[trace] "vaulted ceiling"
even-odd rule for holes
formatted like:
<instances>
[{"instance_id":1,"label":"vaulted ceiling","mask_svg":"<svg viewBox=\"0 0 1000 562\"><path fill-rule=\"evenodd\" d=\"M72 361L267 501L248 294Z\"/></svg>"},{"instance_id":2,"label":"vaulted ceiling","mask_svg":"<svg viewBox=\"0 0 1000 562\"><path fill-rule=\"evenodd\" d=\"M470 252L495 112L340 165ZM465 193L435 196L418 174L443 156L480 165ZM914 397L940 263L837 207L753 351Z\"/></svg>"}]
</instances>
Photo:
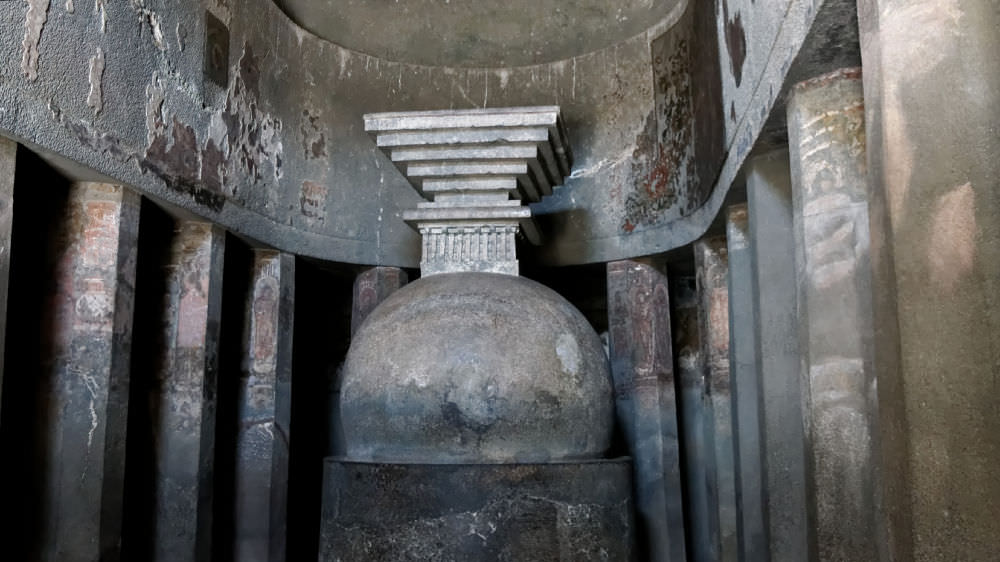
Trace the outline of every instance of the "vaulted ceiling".
<instances>
[{"instance_id":1,"label":"vaulted ceiling","mask_svg":"<svg viewBox=\"0 0 1000 562\"><path fill-rule=\"evenodd\" d=\"M299 25L319 36L344 47L388 60L436 66L495 67L519 66L557 61L608 47L645 31L666 18L684 0L507 0L503 1L483 0L274 0Z\"/></svg>"}]
</instances>

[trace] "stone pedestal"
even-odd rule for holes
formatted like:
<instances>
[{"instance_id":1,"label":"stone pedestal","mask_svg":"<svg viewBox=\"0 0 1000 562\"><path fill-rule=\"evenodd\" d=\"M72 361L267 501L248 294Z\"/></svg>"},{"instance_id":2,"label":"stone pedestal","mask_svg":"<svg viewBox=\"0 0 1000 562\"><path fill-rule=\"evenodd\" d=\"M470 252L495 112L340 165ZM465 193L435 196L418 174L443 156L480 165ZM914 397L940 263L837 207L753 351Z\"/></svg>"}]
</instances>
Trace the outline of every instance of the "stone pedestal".
<instances>
[{"instance_id":1,"label":"stone pedestal","mask_svg":"<svg viewBox=\"0 0 1000 562\"><path fill-rule=\"evenodd\" d=\"M529 464L420 464L367 463L328 458L325 463L320 559L329 562L399 562L417 560L486 562L507 560L560 561L634 560L631 491L631 462L627 459Z\"/></svg>"},{"instance_id":2,"label":"stone pedestal","mask_svg":"<svg viewBox=\"0 0 1000 562\"><path fill-rule=\"evenodd\" d=\"M396 112L365 115L365 129L374 136L378 145L418 191L430 199L403 213L403 218L420 232L423 240L421 270L423 276L460 271L488 272L517 275L516 240L519 233L533 244L540 244L540 234L525 203L536 202L553 191L571 171L571 156L558 106L490 109Z\"/></svg>"}]
</instances>

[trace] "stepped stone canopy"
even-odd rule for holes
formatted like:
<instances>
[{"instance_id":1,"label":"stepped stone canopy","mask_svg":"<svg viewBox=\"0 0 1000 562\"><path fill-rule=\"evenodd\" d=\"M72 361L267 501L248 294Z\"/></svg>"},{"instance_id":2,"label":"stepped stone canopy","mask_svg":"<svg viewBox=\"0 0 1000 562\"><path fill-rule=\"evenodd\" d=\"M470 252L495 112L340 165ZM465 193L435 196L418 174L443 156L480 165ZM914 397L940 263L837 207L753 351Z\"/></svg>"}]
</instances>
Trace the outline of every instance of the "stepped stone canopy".
<instances>
[{"instance_id":1,"label":"stepped stone canopy","mask_svg":"<svg viewBox=\"0 0 1000 562\"><path fill-rule=\"evenodd\" d=\"M460 271L478 271L517 274L514 239L519 227L529 242L538 245L541 239L530 210L522 203L535 203L551 193L571 171L571 157L558 106L487 109L393 112L364 115L366 130L418 192L432 199L403 212L403 219L418 229L423 237L422 268L424 275Z\"/></svg>"}]
</instances>

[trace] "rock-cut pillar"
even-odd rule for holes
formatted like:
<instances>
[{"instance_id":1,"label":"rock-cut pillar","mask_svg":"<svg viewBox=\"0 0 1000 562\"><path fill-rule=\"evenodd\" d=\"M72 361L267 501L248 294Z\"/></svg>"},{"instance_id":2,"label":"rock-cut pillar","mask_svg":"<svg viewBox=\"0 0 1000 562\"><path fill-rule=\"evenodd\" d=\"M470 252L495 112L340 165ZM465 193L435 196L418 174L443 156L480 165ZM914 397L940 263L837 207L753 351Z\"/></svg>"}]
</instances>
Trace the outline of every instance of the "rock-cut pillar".
<instances>
[{"instance_id":1,"label":"rock-cut pillar","mask_svg":"<svg viewBox=\"0 0 1000 562\"><path fill-rule=\"evenodd\" d=\"M398 267L376 266L367 269L359 273L354 280L352 295L351 322L351 336L356 333L370 313L383 301L409 281L406 271ZM329 454L341 456L344 452L344 438L340 415L340 397L341 383L340 376L338 372L330 383L330 399L329 404L331 433L328 448Z\"/></svg>"},{"instance_id":2,"label":"rock-cut pillar","mask_svg":"<svg viewBox=\"0 0 1000 562\"><path fill-rule=\"evenodd\" d=\"M291 255L269 250L255 250L253 258L249 296L247 304L242 367L237 400L239 424L236 441L235 524L235 558L245 562L280 562L285 560L287 531L288 484L291 404L295 258Z\"/></svg>"},{"instance_id":3,"label":"rock-cut pillar","mask_svg":"<svg viewBox=\"0 0 1000 562\"><path fill-rule=\"evenodd\" d=\"M746 204L731 206L727 212L727 252L729 267L729 296L730 372L734 450L736 510L737 516L738 558L744 561L767 560L769 551L767 527L761 425L761 387L758 354L758 327L754 305L754 260L748 232L748 212Z\"/></svg>"},{"instance_id":4,"label":"rock-cut pillar","mask_svg":"<svg viewBox=\"0 0 1000 562\"><path fill-rule=\"evenodd\" d=\"M858 0L865 103L875 324L874 365L878 379L879 439L885 486L884 505L890 560L991 560L1000 552L1000 438L1000 300L1000 56L1000 10L995 0Z\"/></svg>"},{"instance_id":5,"label":"rock-cut pillar","mask_svg":"<svg viewBox=\"0 0 1000 562\"><path fill-rule=\"evenodd\" d=\"M715 558L723 562L737 560L737 536L731 382L728 286L728 260L726 239L722 236L705 238L694 244L696 279L698 298L698 321L701 350L700 357L704 370L704 393L703 401L705 440L708 449L710 473L706 475L714 481L710 484L713 533L711 544L716 553Z\"/></svg>"},{"instance_id":6,"label":"rock-cut pillar","mask_svg":"<svg viewBox=\"0 0 1000 562\"><path fill-rule=\"evenodd\" d=\"M863 95L860 68L840 70L794 85L787 107L796 246L796 272L800 352L802 360L801 380L807 438L808 483L819 560L878 560L877 506L878 480L873 448L877 430L876 383L871 360L872 325L869 217L867 201Z\"/></svg>"},{"instance_id":7,"label":"rock-cut pillar","mask_svg":"<svg viewBox=\"0 0 1000 562\"><path fill-rule=\"evenodd\" d=\"M767 530L771 560L809 560L811 550L811 528L807 506L805 431L803 421L798 334L791 183L787 150L779 150L752 158L749 164L746 182L749 214L749 231L754 267L752 279L754 296L754 313L757 324L757 370L760 374L760 400Z\"/></svg>"},{"instance_id":8,"label":"rock-cut pillar","mask_svg":"<svg viewBox=\"0 0 1000 562\"><path fill-rule=\"evenodd\" d=\"M665 271L649 263L625 260L608 263L607 270L609 328L609 349L618 416L634 465L634 481L639 533L646 541L644 547L651 561L678 562L685 560L685 542L676 397L672 351L668 279Z\"/></svg>"},{"instance_id":9,"label":"rock-cut pillar","mask_svg":"<svg viewBox=\"0 0 1000 562\"><path fill-rule=\"evenodd\" d=\"M407 283L408 277L405 271L397 267L387 267L379 266L370 268L362 272L356 277L353 288L352 314L351 319L351 335L355 334L367 316L387 297Z\"/></svg>"},{"instance_id":10,"label":"rock-cut pillar","mask_svg":"<svg viewBox=\"0 0 1000 562\"><path fill-rule=\"evenodd\" d=\"M54 238L52 256L54 267L50 290L51 346L42 366L47 393L43 415L47 424L39 469L44 473L45 488L41 511L45 514L39 539L44 560L75 561L119 560L120 556L125 468L125 452L140 196L124 187L95 183L72 184L59 232Z\"/></svg>"},{"instance_id":11,"label":"rock-cut pillar","mask_svg":"<svg viewBox=\"0 0 1000 562\"><path fill-rule=\"evenodd\" d=\"M164 355L150 398L154 436L154 524L152 561L171 562L178 560L209 561L212 555L213 481L215 446L216 408L223 260L225 232L212 224L180 220L174 235L170 252L164 319Z\"/></svg>"}]
</instances>

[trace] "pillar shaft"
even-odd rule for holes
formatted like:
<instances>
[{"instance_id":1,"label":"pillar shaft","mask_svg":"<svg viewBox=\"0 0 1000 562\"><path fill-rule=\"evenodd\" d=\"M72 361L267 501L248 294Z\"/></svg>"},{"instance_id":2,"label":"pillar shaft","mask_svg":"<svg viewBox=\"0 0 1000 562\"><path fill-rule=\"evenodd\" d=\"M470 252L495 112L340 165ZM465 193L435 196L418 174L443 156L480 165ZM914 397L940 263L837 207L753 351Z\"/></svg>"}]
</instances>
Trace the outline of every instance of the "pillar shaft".
<instances>
[{"instance_id":1,"label":"pillar shaft","mask_svg":"<svg viewBox=\"0 0 1000 562\"><path fill-rule=\"evenodd\" d=\"M747 179L750 236L754 266L753 276L754 306L758 335L757 369L761 376L760 392L764 457L766 512L770 553L773 560L809 560L811 555L811 533L807 507L805 438L799 375L800 360L798 347L795 270L791 191L788 154L785 150L753 158L749 164Z\"/></svg>"},{"instance_id":2,"label":"pillar shaft","mask_svg":"<svg viewBox=\"0 0 1000 562\"><path fill-rule=\"evenodd\" d=\"M639 532L650 560L676 562L685 561L685 548L677 416L670 322L668 280L665 271L648 263L627 260L608 263L607 270L609 328L609 348L618 416L633 461Z\"/></svg>"},{"instance_id":3,"label":"pillar shaft","mask_svg":"<svg viewBox=\"0 0 1000 562\"><path fill-rule=\"evenodd\" d=\"M10 263L10 257L13 211L13 196L16 167L17 144L10 140L0 137L0 308L6 311ZM0 319L0 342L5 342L6 326L6 313ZM0 390L2 390L3 376L3 369L4 346L0 344Z\"/></svg>"},{"instance_id":4,"label":"pillar shaft","mask_svg":"<svg viewBox=\"0 0 1000 562\"><path fill-rule=\"evenodd\" d=\"M743 204L729 208L727 215L727 238L729 271L730 375L733 409L735 481L739 559L745 561L768 560L769 556L768 534L765 515L766 511L761 425L760 373L758 369L758 325L754 310L753 255L749 241L747 205Z\"/></svg>"},{"instance_id":5,"label":"pillar shaft","mask_svg":"<svg viewBox=\"0 0 1000 562\"><path fill-rule=\"evenodd\" d=\"M365 270L358 274L354 281L351 315L351 336L355 334L369 314L383 301L406 284L408 280L407 274L403 269L395 267L377 266ZM340 377L337 373L330 382L329 406L331 430L329 436L328 453L334 455L344 454L344 439L340 416Z\"/></svg>"},{"instance_id":6,"label":"pillar shaft","mask_svg":"<svg viewBox=\"0 0 1000 562\"><path fill-rule=\"evenodd\" d=\"M711 539L717 550L716 560L734 562L737 558L737 537L732 413L729 357L730 351L728 292L728 257L725 237L713 237L701 240L694 244L696 276L698 295L698 320L701 348L700 356L704 367L704 394L706 442L709 446L708 454L713 457L711 462L714 473L713 499L712 506L717 534Z\"/></svg>"},{"instance_id":7,"label":"pillar shaft","mask_svg":"<svg viewBox=\"0 0 1000 562\"><path fill-rule=\"evenodd\" d=\"M683 451L682 477L684 484L685 521L688 554L691 560L717 560L719 556L719 523L717 507L717 483L714 450L712 415L709 398L707 371L703 355L702 333L699 324L699 299L696 276L675 275L670 278L672 305L672 334L677 366L678 415L681 447Z\"/></svg>"},{"instance_id":8,"label":"pillar shaft","mask_svg":"<svg viewBox=\"0 0 1000 562\"><path fill-rule=\"evenodd\" d=\"M387 297L407 283L408 279L406 272L398 267L383 267L379 266L365 270L356 277L353 290L353 301L351 323L351 334L354 334L371 311Z\"/></svg>"},{"instance_id":9,"label":"pillar shaft","mask_svg":"<svg viewBox=\"0 0 1000 562\"><path fill-rule=\"evenodd\" d=\"M165 562L179 560L208 561L212 553L213 474L219 337L224 243L224 232L211 224L183 221L178 224L170 252L163 341L166 346L151 398L155 439L154 460L154 527L152 560Z\"/></svg>"},{"instance_id":10,"label":"pillar shaft","mask_svg":"<svg viewBox=\"0 0 1000 562\"><path fill-rule=\"evenodd\" d=\"M875 380L871 363L872 336L870 242L867 201L863 100L860 68L841 70L795 85L787 107L790 158L793 190L800 353L802 357L801 379L809 448L807 452L810 497L815 519L815 533L819 560L877 560L876 506L877 480L872 448L876 429Z\"/></svg>"},{"instance_id":11,"label":"pillar shaft","mask_svg":"<svg viewBox=\"0 0 1000 562\"><path fill-rule=\"evenodd\" d=\"M235 556L237 560L249 562L279 562L285 560L291 397L291 384L295 261L294 256L268 250L256 250L254 254L251 276L251 287L246 310L246 322L241 379L238 389L238 412L239 422L236 445L235 522L236 543Z\"/></svg>"},{"instance_id":12,"label":"pillar shaft","mask_svg":"<svg viewBox=\"0 0 1000 562\"><path fill-rule=\"evenodd\" d=\"M119 559L124 487L125 451L137 242L140 196L121 187L91 182L71 186L65 214L51 256L54 266L50 296L51 347L42 365L47 393L43 415L46 427L40 470L44 472L45 486L42 511L45 515L40 537L45 560L90 561Z\"/></svg>"},{"instance_id":13,"label":"pillar shaft","mask_svg":"<svg viewBox=\"0 0 1000 562\"><path fill-rule=\"evenodd\" d=\"M866 113L875 323L874 363L877 376L881 459L883 466L889 558L896 560L983 560L995 558L1000 546L1000 480L995 469L1000 462L998 390L1000 314L1000 243L1000 70L998 66L1000 12L995 1L865 0L858 2Z\"/></svg>"}]
</instances>

